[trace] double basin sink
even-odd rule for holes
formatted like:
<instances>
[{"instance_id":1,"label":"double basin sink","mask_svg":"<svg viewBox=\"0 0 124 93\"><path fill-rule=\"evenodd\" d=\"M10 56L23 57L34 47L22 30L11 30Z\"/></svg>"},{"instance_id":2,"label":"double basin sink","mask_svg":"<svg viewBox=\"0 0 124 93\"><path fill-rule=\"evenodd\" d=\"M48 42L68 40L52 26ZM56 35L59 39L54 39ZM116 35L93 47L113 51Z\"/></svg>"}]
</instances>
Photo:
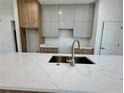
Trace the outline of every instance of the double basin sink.
<instances>
[{"instance_id":1,"label":"double basin sink","mask_svg":"<svg viewBox=\"0 0 124 93\"><path fill-rule=\"evenodd\" d=\"M49 61L49 63L68 63L68 59L69 60L73 58L69 56L52 56L52 57ZM75 64L95 64L95 63L91 61L91 60L86 57L74 57L75 61Z\"/></svg>"}]
</instances>

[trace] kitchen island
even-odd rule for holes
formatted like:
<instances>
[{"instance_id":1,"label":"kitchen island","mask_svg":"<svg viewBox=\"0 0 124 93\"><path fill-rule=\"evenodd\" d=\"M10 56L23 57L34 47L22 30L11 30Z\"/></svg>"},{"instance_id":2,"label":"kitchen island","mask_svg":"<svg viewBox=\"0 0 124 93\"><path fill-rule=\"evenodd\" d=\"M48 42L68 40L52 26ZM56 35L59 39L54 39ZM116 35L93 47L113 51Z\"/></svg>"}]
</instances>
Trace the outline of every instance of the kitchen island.
<instances>
[{"instance_id":1,"label":"kitchen island","mask_svg":"<svg viewBox=\"0 0 124 93\"><path fill-rule=\"evenodd\" d=\"M4 90L10 90L31 91L44 92L65 93L123 93L123 57L121 56L114 56L106 55L101 56L97 55L76 55L74 56L86 57L93 61L96 64L76 64L76 65L72 67L69 63L60 63L60 66L55 63L49 63L49 61L53 55L58 56L56 55L67 56L72 56L69 54L55 54L35 53L6 53L4 54L0 54L0 87L1 91Z\"/></svg>"}]
</instances>

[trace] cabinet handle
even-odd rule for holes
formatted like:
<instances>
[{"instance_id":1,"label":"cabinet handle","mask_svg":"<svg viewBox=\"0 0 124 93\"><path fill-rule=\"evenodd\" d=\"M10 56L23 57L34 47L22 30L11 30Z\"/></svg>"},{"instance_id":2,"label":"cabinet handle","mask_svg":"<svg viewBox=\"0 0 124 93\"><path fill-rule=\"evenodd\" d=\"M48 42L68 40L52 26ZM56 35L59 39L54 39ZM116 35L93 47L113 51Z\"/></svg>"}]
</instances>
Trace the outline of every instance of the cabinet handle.
<instances>
[{"instance_id":1,"label":"cabinet handle","mask_svg":"<svg viewBox=\"0 0 124 93\"><path fill-rule=\"evenodd\" d=\"M117 45L119 48L119 43Z\"/></svg>"},{"instance_id":2,"label":"cabinet handle","mask_svg":"<svg viewBox=\"0 0 124 93\"><path fill-rule=\"evenodd\" d=\"M106 48L102 47L100 49L104 50Z\"/></svg>"},{"instance_id":3,"label":"cabinet handle","mask_svg":"<svg viewBox=\"0 0 124 93\"><path fill-rule=\"evenodd\" d=\"M123 26L121 26L121 31L123 28Z\"/></svg>"}]
</instances>

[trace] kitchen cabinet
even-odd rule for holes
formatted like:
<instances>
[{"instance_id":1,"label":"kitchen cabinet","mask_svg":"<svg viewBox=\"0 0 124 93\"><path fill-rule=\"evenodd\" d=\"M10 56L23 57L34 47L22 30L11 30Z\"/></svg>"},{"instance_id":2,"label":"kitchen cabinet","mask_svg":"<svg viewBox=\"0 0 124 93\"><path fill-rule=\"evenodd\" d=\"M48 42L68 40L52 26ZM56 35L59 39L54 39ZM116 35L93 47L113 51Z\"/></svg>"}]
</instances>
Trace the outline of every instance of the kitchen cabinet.
<instances>
[{"instance_id":1,"label":"kitchen cabinet","mask_svg":"<svg viewBox=\"0 0 124 93\"><path fill-rule=\"evenodd\" d=\"M43 53L58 53L58 48L48 48L42 47L41 49L40 47L40 52Z\"/></svg>"},{"instance_id":2,"label":"kitchen cabinet","mask_svg":"<svg viewBox=\"0 0 124 93\"><path fill-rule=\"evenodd\" d=\"M18 0L18 4L19 16L20 27L23 28L38 28L39 24L39 20L38 18L39 12L38 11L39 7L38 9L39 5L38 0Z\"/></svg>"},{"instance_id":3,"label":"kitchen cabinet","mask_svg":"<svg viewBox=\"0 0 124 93\"><path fill-rule=\"evenodd\" d=\"M93 4L90 4L86 5L75 5L74 8L74 26L73 33L73 37L88 38L92 37L91 36L92 26L93 21L94 9L94 5Z\"/></svg>"},{"instance_id":4,"label":"kitchen cabinet","mask_svg":"<svg viewBox=\"0 0 124 93\"><path fill-rule=\"evenodd\" d=\"M86 55L91 54L95 53L94 52L94 49L85 49L83 48L79 50L77 48L73 49L75 50L75 54L88 54Z\"/></svg>"},{"instance_id":5,"label":"kitchen cabinet","mask_svg":"<svg viewBox=\"0 0 124 93\"><path fill-rule=\"evenodd\" d=\"M91 37L92 25L92 23L90 22L75 22L74 25L73 37L78 37L82 38L80 37L87 38Z\"/></svg>"},{"instance_id":6,"label":"kitchen cabinet","mask_svg":"<svg viewBox=\"0 0 124 93\"><path fill-rule=\"evenodd\" d=\"M43 36L48 37L58 37L59 35L58 27L58 23L56 22L44 22L43 31Z\"/></svg>"},{"instance_id":7,"label":"kitchen cabinet","mask_svg":"<svg viewBox=\"0 0 124 93\"><path fill-rule=\"evenodd\" d=\"M43 11L43 19L42 24L43 22L43 29L42 27L43 31L43 36L46 37L58 37L59 36L58 21L58 6L56 5L45 5L42 7Z\"/></svg>"},{"instance_id":8,"label":"kitchen cabinet","mask_svg":"<svg viewBox=\"0 0 124 93\"><path fill-rule=\"evenodd\" d=\"M26 37L27 39L26 34L26 29L36 29L36 31L38 31L39 35L38 33L39 37L39 47L40 45L40 44L44 43L44 38L42 36L42 31L41 26L42 28L41 21L41 8L40 4L38 0L17 0L18 9L19 19L20 28L21 42L22 52L27 52L27 42ZM40 51L40 46L39 49L38 51Z\"/></svg>"},{"instance_id":9,"label":"kitchen cabinet","mask_svg":"<svg viewBox=\"0 0 124 93\"><path fill-rule=\"evenodd\" d=\"M73 9L74 11L73 7L74 9L73 5L60 5L59 8L59 28L62 29L73 29L73 14L74 16L73 11L74 13Z\"/></svg>"},{"instance_id":10,"label":"kitchen cabinet","mask_svg":"<svg viewBox=\"0 0 124 93\"><path fill-rule=\"evenodd\" d=\"M74 22L78 22L76 21L81 22L79 21L84 22L92 22L93 21L94 13L94 4L84 4L82 5L75 5L74 8Z\"/></svg>"}]
</instances>

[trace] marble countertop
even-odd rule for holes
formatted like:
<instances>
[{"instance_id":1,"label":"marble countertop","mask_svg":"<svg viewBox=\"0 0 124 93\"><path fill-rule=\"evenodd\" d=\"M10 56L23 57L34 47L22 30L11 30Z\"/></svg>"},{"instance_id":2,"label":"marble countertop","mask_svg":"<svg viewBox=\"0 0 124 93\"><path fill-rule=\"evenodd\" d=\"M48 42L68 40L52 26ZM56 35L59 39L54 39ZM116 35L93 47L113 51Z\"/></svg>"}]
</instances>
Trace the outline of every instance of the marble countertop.
<instances>
[{"instance_id":1,"label":"marble countertop","mask_svg":"<svg viewBox=\"0 0 124 93\"><path fill-rule=\"evenodd\" d=\"M95 49L93 47L87 46L81 46L80 49ZM79 47L74 47L77 48Z\"/></svg>"},{"instance_id":2,"label":"marble countertop","mask_svg":"<svg viewBox=\"0 0 124 93\"><path fill-rule=\"evenodd\" d=\"M122 67L123 61L123 57L121 56L109 56L89 55L75 55L78 56L85 56L92 60L92 61L96 63L95 65L81 64L77 64L73 67L68 64L69 63L65 64L61 63L58 67L55 63L50 63L48 62L53 55L59 55L66 56L64 55L72 56L69 54L53 54L33 53L9 53L5 54L0 54L0 89L24 90L31 91L53 92L60 93L122 93L123 87L123 65Z\"/></svg>"},{"instance_id":3,"label":"marble countertop","mask_svg":"<svg viewBox=\"0 0 124 93\"><path fill-rule=\"evenodd\" d=\"M44 48L59 48L59 46L55 45L50 45L44 44L40 44L41 49L42 48L46 47ZM90 46L82 46L79 48L84 49L94 49L94 47ZM77 48L77 46L74 47Z\"/></svg>"},{"instance_id":4,"label":"marble countertop","mask_svg":"<svg viewBox=\"0 0 124 93\"><path fill-rule=\"evenodd\" d=\"M52 45L40 44L40 47L42 48L46 47L44 48L56 48L60 47L56 45Z\"/></svg>"}]
</instances>

